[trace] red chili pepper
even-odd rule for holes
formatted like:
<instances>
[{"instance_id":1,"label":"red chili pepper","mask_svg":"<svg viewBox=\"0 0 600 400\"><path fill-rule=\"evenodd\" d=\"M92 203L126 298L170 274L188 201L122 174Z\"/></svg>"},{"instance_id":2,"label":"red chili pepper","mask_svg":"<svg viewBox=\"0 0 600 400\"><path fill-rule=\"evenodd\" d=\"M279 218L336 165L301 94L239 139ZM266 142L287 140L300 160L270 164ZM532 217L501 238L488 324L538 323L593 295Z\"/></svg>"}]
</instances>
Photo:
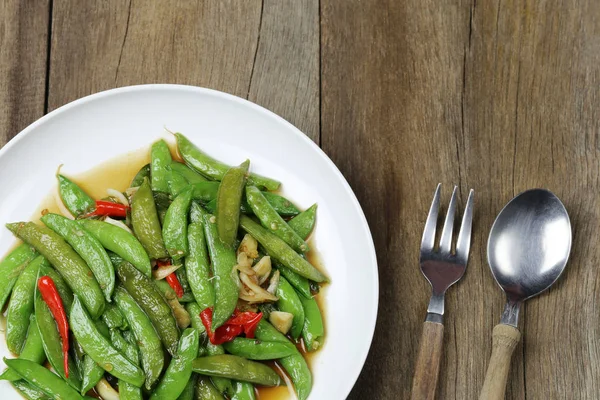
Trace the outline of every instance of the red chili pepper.
<instances>
[{"instance_id":1,"label":"red chili pepper","mask_svg":"<svg viewBox=\"0 0 600 400\"><path fill-rule=\"evenodd\" d=\"M254 338L255 331L262 317L262 313L245 312L241 313L236 309L232 317L213 332L211 329L212 323L212 308L207 308L201 312L200 317L209 337L210 342L216 345L231 341L236 337L245 332L247 338Z\"/></svg>"},{"instance_id":2,"label":"red chili pepper","mask_svg":"<svg viewBox=\"0 0 600 400\"><path fill-rule=\"evenodd\" d=\"M66 315L62 301L54 282L49 276L43 276L38 279L38 285L42 298L49 308L57 324L62 341L62 347L64 358L64 364L65 376L69 378L68 365L68 360L69 340L68 335L69 327Z\"/></svg>"},{"instance_id":3,"label":"red chili pepper","mask_svg":"<svg viewBox=\"0 0 600 400\"><path fill-rule=\"evenodd\" d=\"M108 201L96 200L96 209L93 211L85 215L85 217L94 216L106 216L113 217L126 218L129 207L125 205L118 203Z\"/></svg>"},{"instance_id":4,"label":"red chili pepper","mask_svg":"<svg viewBox=\"0 0 600 400\"><path fill-rule=\"evenodd\" d=\"M178 298L182 298L184 294L184 290L177 277L175 273L174 272L168 275L167 275L165 279L169 285L175 292Z\"/></svg>"}]
</instances>

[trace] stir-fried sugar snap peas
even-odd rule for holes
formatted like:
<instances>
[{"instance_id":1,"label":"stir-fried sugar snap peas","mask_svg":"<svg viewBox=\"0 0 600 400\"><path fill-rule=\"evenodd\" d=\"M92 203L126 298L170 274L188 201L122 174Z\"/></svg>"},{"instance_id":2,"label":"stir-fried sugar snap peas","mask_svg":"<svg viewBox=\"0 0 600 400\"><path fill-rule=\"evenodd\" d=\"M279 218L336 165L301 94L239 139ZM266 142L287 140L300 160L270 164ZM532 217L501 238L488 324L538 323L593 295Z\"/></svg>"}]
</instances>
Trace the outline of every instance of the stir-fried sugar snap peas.
<instances>
[{"instance_id":1,"label":"stir-fried sugar snap peas","mask_svg":"<svg viewBox=\"0 0 600 400\"><path fill-rule=\"evenodd\" d=\"M280 359L279 362L289 375L294 385L299 400L305 400L308 396L312 388L312 376L309 368L304 358L300 352L296 351L293 355ZM261 320L255 333L257 339L268 341L277 341L285 343L290 343L288 339L267 321Z\"/></svg>"},{"instance_id":2,"label":"stir-fried sugar snap peas","mask_svg":"<svg viewBox=\"0 0 600 400\"><path fill-rule=\"evenodd\" d=\"M171 161L172 161L169 147L164 140L160 140L152 145L151 150L151 182L152 190L167 193L169 192L169 180L168 182Z\"/></svg>"},{"instance_id":3,"label":"stir-fried sugar snap peas","mask_svg":"<svg viewBox=\"0 0 600 400\"><path fill-rule=\"evenodd\" d=\"M73 216L77 217L80 216L86 212L93 210L95 206L95 201L76 184L64 176L62 175L58 175L59 191L60 196L65 206Z\"/></svg>"},{"instance_id":4,"label":"stir-fried sugar snap peas","mask_svg":"<svg viewBox=\"0 0 600 400\"><path fill-rule=\"evenodd\" d=\"M25 243L23 243L10 252L0 263L0 275L3 279L0 279L0 309L3 309L6 301L7 300L18 277L29 263L32 260L36 257L37 253L32 247Z\"/></svg>"},{"instance_id":5,"label":"stir-fried sugar snap peas","mask_svg":"<svg viewBox=\"0 0 600 400\"><path fill-rule=\"evenodd\" d=\"M199 201L203 203L207 203L213 200L216 200L218 191L220 184L219 182L213 182L207 181L205 182L198 182L190 185L192 188L192 196L194 200Z\"/></svg>"},{"instance_id":6,"label":"stir-fried sugar snap peas","mask_svg":"<svg viewBox=\"0 0 600 400\"><path fill-rule=\"evenodd\" d=\"M194 171L184 164L176 161L171 162L171 170L176 172L185 178L188 183L192 184L200 182L204 182L208 180L201 175Z\"/></svg>"},{"instance_id":7,"label":"stir-fried sugar snap peas","mask_svg":"<svg viewBox=\"0 0 600 400\"><path fill-rule=\"evenodd\" d=\"M8 367L14 370L28 382L41 390L52 398L59 399L83 399L76 390L71 387L63 380L44 367L28 360L16 359L6 359L5 357L4 361Z\"/></svg>"},{"instance_id":8,"label":"stir-fried sugar snap peas","mask_svg":"<svg viewBox=\"0 0 600 400\"><path fill-rule=\"evenodd\" d=\"M78 390L81 386L81 383L78 369L70 356L68 362L69 376L67 379L64 368L63 350L61 343L61 338L54 318L50 310L38 291L36 291L35 300L35 314L41 339L45 354L50 364L60 377L66 380L69 385Z\"/></svg>"},{"instance_id":9,"label":"stir-fried sugar snap peas","mask_svg":"<svg viewBox=\"0 0 600 400\"><path fill-rule=\"evenodd\" d=\"M187 225L188 213L192 198L192 192L191 188L183 191L172 203L169 207L165 216L162 232L165 245L170 256L175 260L187 256L188 248Z\"/></svg>"},{"instance_id":10,"label":"stir-fried sugar snap peas","mask_svg":"<svg viewBox=\"0 0 600 400\"><path fill-rule=\"evenodd\" d=\"M14 375L18 376L18 380L13 381L12 384L15 388L25 399L30 400L42 400L51 399L44 392L26 381L21 379L15 371Z\"/></svg>"},{"instance_id":11,"label":"stir-fried sugar snap peas","mask_svg":"<svg viewBox=\"0 0 600 400\"><path fill-rule=\"evenodd\" d=\"M224 244L219 238L215 218L207 213L204 217L204 223L205 233L214 274L215 301L212 324L212 329L215 330L225 322L232 314L237 304L238 294L238 288L233 268L237 263L237 259L233 248Z\"/></svg>"},{"instance_id":12,"label":"stir-fried sugar snap peas","mask_svg":"<svg viewBox=\"0 0 600 400\"><path fill-rule=\"evenodd\" d=\"M185 258L185 269L190 287L196 301L201 308L201 310L214 305L215 294L213 285L210 280L210 269L203 224L200 222L193 222L189 224L188 229L189 255ZM200 207L194 204L193 206Z\"/></svg>"},{"instance_id":13,"label":"stir-fried sugar snap peas","mask_svg":"<svg viewBox=\"0 0 600 400\"><path fill-rule=\"evenodd\" d=\"M146 276L151 276L151 266L149 258L141 243L131 234L121 228L105 222L96 220L79 220L85 230L101 242L105 248L115 253L133 265Z\"/></svg>"},{"instance_id":14,"label":"stir-fried sugar snap peas","mask_svg":"<svg viewBox=\"0 0 600 400\"><path fill-rule=\"evenodd\" d=\"M276 267L280 272L294 288L301 295L307 298L312 298L309 281L305 277L301 276L292 270L276 262Z\"/></svg>"},{"instance_id":15,"label":"stir-fried sugar snap peas","mask_svg":"<svg viewBox=\"0 0 600 400\"><path fill-rule=\"evenodd\" d=\"M225 355L219 355L203 357L195 359L192 363L192 369L196 372L205 375L220 377L224 377L241 381L253 383L266 386L277 386L282 384L281 379L277 373L266 365L256 362L247 360L238 356L223 354Z\"/></svg>"},{"instance_id":16,"label":"stir-fried sugar snap peas","mask_svg":"<svg viewBox=\"0 0 600 400\"><path fill-rule=\"evenodd\" d=\"M99 331L87 314L80 301L75 297L70 317L70 323L73 333L87 354L99 365L110 374L131 384L140 387L144 382L144 376L141 370L118 351L111 344Z\"/></svg>"},{"instance_id":17,"label":"stir-fried sugar snap peas","mask_svg":"<svg viewBox=\"0 0 600 400\"><path fill-rule=\"evenodd\" d=\"M166 213L171 203L171 200L168 194L160 192L153 192L154 202L155 202L158 215L161 224L163 223Z\"/></svg>"},{"instance_id":18,"label":"stir-fried sugar snap peas","mask_svg":"<svg viewBox=\"0 0 600 400\"><path fill-rule=\"evenodd\" d=\"M161 226L151 188L147 179L144 179L141 185L132 198L131 203L131 220L134 232L142 245L152 259L159 259L166 258L168 255L162 239Z\"/></svg>"},{"instance_id":19,"label":"stir-fried sugar snap peas","mask_svg":"<svg viewBox=\"0 0 600 400\"><path fill-rule=\"evenodd\" d=\"M123 262L117 268L117 274L122 284L127 291L143 309L150 319L163 344L172 356L176 354L179 336L179 330L176 322L170 307L159 291L150 279L146 277L131 265L127 262Z\"/></svg>"},{"instance_id":20,"label":"stir-fried sugar snap peas","mask_svg":"<svg viewBox=\"0 0 600 400\"><path fill-rule=\"evenodd\" d=\"M160 292L170 305L173 309L173 304L169 303L169 300L172 299L176 300L178 303L185 303L194 302L195 300L191 293L184 293L183 297L178 298L176 293L164 279L160 280L154 280L153 282ZM182 270L181 267L178 271Z\"/></svg>"},{"instance_id":21,"label":"stir-fried sugar snap peas","mask_svg":"<svg viewBox=\"0 0 600 400\"><path fill-rule=\"evenodd\" d=\"M177 399L178 400L194 400L195 388L195 387L197 380L197 374L192 374L192 375L186 384L186 385L181 393Z\"/></svg>"},{"instance_id":22,"label":"stir-fried sugar snap peas","mask_svg":"<svg viewBox=\"0 0 600 400\"><path fill-rule=\"evenodd\" d=\"M290 217L298 215L300 212L297 207L292 204L289 200L275 193L267 192L262 192L263 195L276 212L281 216L286 217ZM244 196L240 206L240 211L245 214L253 214L253 211ZM210 213L214 213L216 211L217 203L217 199L215 198L206 203L205 207Z\"/></svg>"},{"instance_id":23,"label":"stir-fried sugar snap peas","mask_svg":"<svg viewBox=\"0 0 600 400\"><path fill-rule=\"evenodd\" d=\"M169 192L171 197L174 198L178 196L183 190L189 186L188 182L182 175L175 171L171 170L169 173Z\"/></svg>"},{"instance_id":24,"label":"stir-fried sugar snap peas","mask_svg":"<svg viewBox=\"0 0 600 400\"><path fill-rule=\"evenodd\" d=\"M129 326L126 319L123 314L120 310L114 303L111 303L106 306L104 313L102 315L102 319L110 329L119 329L123 330L128 329Z\"/></svg>"},{"instance_id":25,"label":"stir-fried sugar snap peas","mask_svg":"<svg viewBox=\"0 0 600 400\"><path fill-rule=\"evenodd\" d=\"M239 224L240 206L242 199L243 192L246 182L246 174L248 173L249 161L247 160L239 166L230 168L223 177L218 191L216 212L217 226L220 240L228 246L232 246L236 238Z\"/></svg>"},{"instance_id":26,"label":"stir-fried sugar snap peas","mask_svg":"<svg viewBox=\"0 0 600 400\"><path fill-rule=\"evenodd\" d=\"M150 390L159 377L163 368L164 362L164 356L160 339L155 330L150 320L138 304L124 288L119 286L115 291L115 301L127 319L139 347L142 368L146 376L145 385L146 389Z\"/></svg>"},{"instance_id":27,"label":"stir-fried sugar snap peas","mask_svg":"<svg viewBox=\"0 0 600 400\"><path fill-rule=\"evenodd\" d=\"M309 237L315 225L316 219L317 204L315 204L310 207L304 211L299 214L288 222L288 224L299 236L305 240Z\"/></svg>"},{"instance_id":28,"label":"stir-fried sugar snap peas","mask_svg":"<svg viewBox=\"0 0 600 400\"><path fill-rule=\"evenodd\" d=\"M84 394L96 386L100 380L104 377L104 369L97 364L89 355L85 354L83 357L82 365L81 368L82 382L80 393Z\"/></svg>"},{"instance_id":29,"label":"stir-fried sugar snap peas","mask_svg":"<svg viewBox=\"0 0 600 400\"><path fill-rule=\"evenodd\" d=\"M120 351L133 363L137 365L139 363L137 350L134 346L127 342L118 330L111 330L110 335L113 346ZM142 400L142 395L141 388L120 379L118 382L119 394L120 400Z\"/></svg>"},{"instance_id":30,"label":"stir-fried sugar snap peas","mask_svg":"<svg viewBox=\"0 0 600 400\"><path fill-rule=\"evenodd\" d=\"M185 388L186 384L190 378L192 373L191 362L195 359L198 352L199 340L199 334L197 330L191 328L184 331L180 339L179 346L176 357L172 359L170 364L161 380L149 399L170 399L175 398L181 394Z\"/></svg>"},{"instance_id":31,"label":"stir-fried sugar snap peas","mask_svg":"<svg viewBox=\"0 0 600 400\"><path fill-rule=\"evenodd\" d=\"M132 181L130 185L130 187L140 187L143 182L145 178L146 178L150 179L151 169L151 168L150 164L146 164L141 168Z\"/></svg>"},{"instance_id":32,"label":"stir-fried sugar snap peas","mask_svg":"<svg viewBox=\"0 0 600 400\"><path fill-rule=\"evenodd\" d=\"M303 306L305 315L305 319L302 331L302 334L307 351L314 351L320 348L324 331L322 316L318 304L314 298L306 299L301 297L300 300Z\"/></svg>"},{"instance_id":33,"label":"stir-fried sugar snap peas","mask_svg":"<svg viewBox=\"0 0 600 400\"><path fill-rule=\"evenodd\" d=\"M44 224L64 238L90 267L104 294L107 301L111 302L111 297L115 282L115 277L114 270L109 257L102 245L98 240L88 233L76 222L60 215L50 213L43 216L41 220Z\"/></svg>"},{"instance_id":34,"label":"stir-fried sugar snap peas","mask_svg":"<svg viewBox=\"0 0 600 400\"><path fill-rule=\"evenodd\" d=\"M240 224L243 229L254 237L268 252L271 257L279 261L285 266L294 271L300 275L317 282L327 282L328 278L316 268L298 254L282 240L255 222L249 217L242 215L240 218Z\"/></svg>"},{"instance_id":35,"label":"stir-fried sugar snap peas","mask_svg":"<svg viewBox=\"0 0 600 400\"><path fill-rule=\"evenodd\" d=\"M247 382L235 382L234 387L234 392L232 396L231 395L231 400L255 400L256 396L255 395L255 390L253 385Z\"/></svg>"},{"instance_id":36,"label":"stir-fried sugar snap peas","mask_svg":"<svg viewBox=\"0 0 600 400\"><path fill-rule=\"evenodd\" d=\"M280 277L280 281L276 293L279 299L277 303L279 310L290 313L294 316L290 333L293 338L296 339L301 335L305 317L303 307L299 297L296 293L294 289L284 277Z\"/></svg>"},{"instance_id":37,"label":"stir-fried sugar snap peas","mask_svg":"<svg viewBox=\"0 0 600 400\"><path fill-rule=\"evenodd\" d=\"M81 299L93 318L99 317L103 310L105 302L103 294L91 271L85 262L65 241L62 237L47 227L37 225L32 222L20 222L6 225L17 236L34 247L57 269L70 287Z\"/></svg>"},{"instance_id":38,"label":"stir-fried sugar snap peas","mask_svg":"<svg viewBox=\"0 0 600 400\"><path fill-rule=\"evenodd\" d=\"M19 358L32 361L38 364L42 364L46 358L45 355L36 319L34 313L30 317L30 322L26 340ZM22 378L17 373L10 369L6 369L0 376L0 380L16 381Z\"/></svg>"},{"instance_id":39,"label":"stir-fried sugar snap peas","mask_svg":"<svg viewBox=\"0 0 600 400\"><path fill-rule=\"evenodd\" d=\"M180 133L175 133L176 136L179 153L187 164L205 176L220 181L223 177L230 167L223 163L214 159L203 152L184 136ZM277 190L281 184L278 181L252 173L249 178L249 183L258 186L262 186L270 190Z\"/></svg>"},{"instance_id":40,"label":"stir-fried sugar snap peas","mask_svg":"<svg viewBox=\"0 0 600 400\"><path fill-rule=\"evenodd\" d=\"M259 189L249 185L246 189L247 199L254 213L259 219L264 227L268 229L274 234L283 240L298 252L308 252L308 246L304 241L279 215L268 202Z\"/></svg>"},{"instance_id":41,"label":"stir-fried sugar snap peas","mask_svg":"<svg viewBox=\"0 0 600 400\"><path fill-rule=\"evenodd\" d=\"M219 390L211 383L211 379L207 376L199 375L196 384L196 400L225 400L225 398Z\"/></svg>"},{"instance_id":42,"label":"stir-fried sugar snap peas","mask_svg":"<svg viewBox=\"0 0 600 400\"><path fill-rule=\"evenodd\" d=\"M222 344L228 353L252 360L270 360L277 359L289 356L295 353L296 349L291 343L261 341L256 339L252 339L237 337L233 341Z\"/></svg>"},{"instance_id":43,"label":"stir-fried sugar snap peas","mask_svg":"<svg viewBox=\"0 0 600 400\"><path fill-rule=\"evenodd\" d=\"M15 283L11 298L8 307L6 317L6 340L8 349L15 354L20 354L26 338L30 321L30 316L34 309L34 296L32 295L35 291L38 272L40 265L45 264L49 267L49 263L41 256L37 256L24 270Z\"/></svg>"}]
</instances>

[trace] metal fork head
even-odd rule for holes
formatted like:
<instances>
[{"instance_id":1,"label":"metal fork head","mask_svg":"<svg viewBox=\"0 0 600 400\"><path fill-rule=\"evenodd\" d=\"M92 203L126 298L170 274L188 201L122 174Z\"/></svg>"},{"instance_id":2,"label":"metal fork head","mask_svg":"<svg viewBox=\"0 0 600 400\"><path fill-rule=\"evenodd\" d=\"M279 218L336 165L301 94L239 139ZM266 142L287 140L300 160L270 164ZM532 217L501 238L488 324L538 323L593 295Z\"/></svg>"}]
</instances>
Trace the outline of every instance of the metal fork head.
<instances>
[{"instance_id":1,"label":"metal fork head","mask_svg":"<svg viewBox=\"0 0 600 400\"><path fill-rule=\"evenodd\" d=\"M457 195L457 187L454 188L443 226L439 247L435 247L436 228L440 203L440 194L441 184L438 183L426 222L421 244L420 257L421 271L432 286L432 297L428 309L428 313L443 315L444 311L444 295L447 289L464 275L468 259L471 237L473 210L474 192L471 188L465 208L456 244L456 250L452 252L452 241L454 220L456 211Z\"/></svg>"}]
</instances>

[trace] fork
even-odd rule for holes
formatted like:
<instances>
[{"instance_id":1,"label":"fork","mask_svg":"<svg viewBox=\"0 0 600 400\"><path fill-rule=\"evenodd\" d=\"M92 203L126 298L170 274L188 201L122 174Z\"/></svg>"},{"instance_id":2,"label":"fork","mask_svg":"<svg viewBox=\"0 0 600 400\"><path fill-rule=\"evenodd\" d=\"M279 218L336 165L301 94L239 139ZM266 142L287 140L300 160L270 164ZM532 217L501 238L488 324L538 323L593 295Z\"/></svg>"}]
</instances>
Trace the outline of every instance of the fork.
<instances>
[{"instance_id":1,"label":"fork","mask_svg":"<svg viewBox=\"0 0 600 400\"><path fill-rule=\"evenodd\" d=\"M438 184L427 218L421 243L420 258L421 271L432 287L432 293L425 320L413 379L412 394L412 400L434 399L436 391L442 351L443 333L444 298L446 290L463 276L467 264L471 238L474 190L470 190L456 244L456 250L452 252L452 242L454 219L456 211L457 195L457 189L455 185L445 219L438 250L435 246L436 230L440 200L440 192L441 184Z\"/></svg>"}]
</instances>

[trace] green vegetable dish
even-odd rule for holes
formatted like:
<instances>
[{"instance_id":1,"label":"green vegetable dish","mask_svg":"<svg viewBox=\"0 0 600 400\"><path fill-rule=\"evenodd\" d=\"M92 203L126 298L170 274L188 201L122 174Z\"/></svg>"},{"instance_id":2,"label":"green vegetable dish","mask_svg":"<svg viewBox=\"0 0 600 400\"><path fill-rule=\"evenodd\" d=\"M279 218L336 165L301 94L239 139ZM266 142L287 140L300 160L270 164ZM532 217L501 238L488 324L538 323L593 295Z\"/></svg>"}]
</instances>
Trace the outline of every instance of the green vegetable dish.
<instances>
[{"instance_id":1,"label":"green vegetable dish","mask_svg":"<svg viewBox=\"0 0 600 400\"><path fill-rule=\"evenodd\" d=\"M148 163L126 177L129 188L101 188L105 196L90 193L95 182L84 181L86 190L74 179L58 174L59 212L44 210L39 221L17 221L5 225L22 242L0 262L0 297L5 314L7 347L17 358L4 360L7 366L0 378L8 381L27 399L81 399L95 397L103 399L244 399L286 397L292 385L299 400L309 397L313 380L306 356L322 347L325 338L323 315L316 298L321 285L329 282L327 275L313 265L308 239L314 229L317 212L316 204L302 211L277 192L280 182L253 173L249 159L231 167L205 154L182 134L176 133L177 152L176 156L163 139L152 144L148 151Z\"/></svg>"}]
</instances>

